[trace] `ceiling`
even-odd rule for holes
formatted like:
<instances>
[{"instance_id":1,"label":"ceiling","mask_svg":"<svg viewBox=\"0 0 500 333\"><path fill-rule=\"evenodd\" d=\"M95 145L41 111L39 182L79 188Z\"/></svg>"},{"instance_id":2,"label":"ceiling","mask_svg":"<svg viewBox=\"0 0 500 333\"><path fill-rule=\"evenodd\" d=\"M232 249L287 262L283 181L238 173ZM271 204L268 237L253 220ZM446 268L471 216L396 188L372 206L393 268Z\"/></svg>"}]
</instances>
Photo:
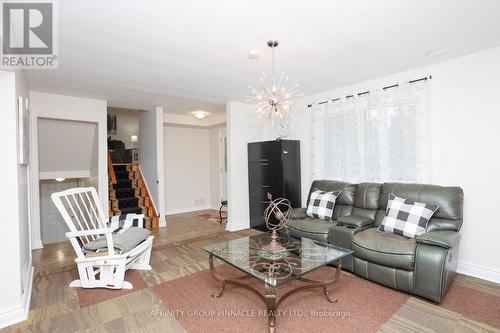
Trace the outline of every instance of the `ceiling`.
<instances>
[{"instance_id":1,"label":"ceiling","mask_svg":"<svg viewBox=\"0 0 500 333\"><path fill-rule=\"evenodd\" d=\"M500 0L374 0L299 1L271 0L265 1L219 0L215 1L197 0L138 1L134 0L58 0L59 22L59 70L29 70L28 77L32 90L104 99L112 106L145 109L161 104L168 113L186 113L200 109L212 112L223 112L227 100L244 100L250 84L257 85L260 73L270 71L270 52L265 44L268 39L277 38L281 43L276 52L276 71L287 71L291 81L300 83L302 92L307 95L399 71L436 62L500 45ZM432 58L427 52L451 46L460 47ZM261 55L257 60L250 60L247 56L249 49L258 49Z\"/></svg>"}]
</instances>

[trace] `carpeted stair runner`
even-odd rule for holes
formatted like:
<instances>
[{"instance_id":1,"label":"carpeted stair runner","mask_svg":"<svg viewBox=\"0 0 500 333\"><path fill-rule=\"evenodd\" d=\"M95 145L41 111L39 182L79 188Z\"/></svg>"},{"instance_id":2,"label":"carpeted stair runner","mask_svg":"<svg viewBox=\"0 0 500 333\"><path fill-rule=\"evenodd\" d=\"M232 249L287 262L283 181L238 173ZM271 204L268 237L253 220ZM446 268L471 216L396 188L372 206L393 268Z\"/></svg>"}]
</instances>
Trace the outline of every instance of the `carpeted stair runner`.
<instances>
[{"instance_id":1,"label":"carpeted stair runner","mask_svg":"<svg viewBox=\"0 0 500 333\"><path fill-rule=\"evenodd\" d=\"M111 202L112 215L122 215L130 213L147 214L147 209L144 205L143 199L140 197L137 185L137 180L134 180L132 169L130 165L113 165L117 181L116 185L110 183L110 191L109 195ZM146 222L150 222L150 218L145 217Z\"/></svg>"}]
</instances>

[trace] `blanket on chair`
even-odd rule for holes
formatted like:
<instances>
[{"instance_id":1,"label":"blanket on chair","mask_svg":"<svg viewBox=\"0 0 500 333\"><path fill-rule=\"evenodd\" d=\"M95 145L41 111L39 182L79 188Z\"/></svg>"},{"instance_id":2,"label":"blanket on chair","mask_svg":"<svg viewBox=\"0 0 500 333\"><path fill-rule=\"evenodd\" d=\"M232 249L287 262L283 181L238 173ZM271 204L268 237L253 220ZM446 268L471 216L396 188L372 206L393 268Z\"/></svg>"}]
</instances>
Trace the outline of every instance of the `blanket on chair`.
<instances>
[{"instance_id":1,"label":"blanket on chair","mask_svg":"<svg viewBox=\"0 0 500 333\"><path fill-rule=\"evenodd\" d=\"M133 249L147 238L151 234L150 230L142 228L136 227L132 227L122 233L117 234L117 233L112 234L113 244L115 249L120 253L126 253ZM107 249L107 241L105 236L102 236L84 245L83 250L85 253L97 251L101 249Z\"/></svg>"}]
</instances>

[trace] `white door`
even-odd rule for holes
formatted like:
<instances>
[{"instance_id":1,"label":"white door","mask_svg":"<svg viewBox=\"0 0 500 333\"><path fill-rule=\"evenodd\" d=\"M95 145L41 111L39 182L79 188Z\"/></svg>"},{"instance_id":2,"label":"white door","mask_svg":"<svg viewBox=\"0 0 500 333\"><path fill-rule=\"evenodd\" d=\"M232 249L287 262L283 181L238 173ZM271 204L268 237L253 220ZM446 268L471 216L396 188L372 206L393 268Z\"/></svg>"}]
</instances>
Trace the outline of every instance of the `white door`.
<instances>
[{"instance_id":1,"label":"white door","mask_svg":"<svg viewBox=\"0 0 500 333\"><path fill-rule=\"evenodd\" d=\"M42 240L43 244L48 244L66 241L67 239L65 235L69 230L64 220L49 196L53 193L80 186L77 179L69 179L62 182L58 182L54 180L40 180L40 214L42 229Z\"/></svg>"},{"instance_id":2,"label":"white door","mask_svg":"<svg viewBox=\"0 0 500 333\"><path fill-rule=\"evenodd\" d=\"M225 128L219 130L219 167L220 173L219 177L220 181L220 200L227 200L227 132Z\"/></svg>"}]
</instances>

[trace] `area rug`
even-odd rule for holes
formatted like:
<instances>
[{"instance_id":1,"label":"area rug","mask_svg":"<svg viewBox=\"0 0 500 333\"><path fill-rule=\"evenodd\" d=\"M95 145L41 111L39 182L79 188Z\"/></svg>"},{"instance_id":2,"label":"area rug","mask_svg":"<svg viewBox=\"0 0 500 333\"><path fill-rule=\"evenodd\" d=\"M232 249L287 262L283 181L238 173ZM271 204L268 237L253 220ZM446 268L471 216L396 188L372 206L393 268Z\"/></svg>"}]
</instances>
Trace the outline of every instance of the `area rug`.
<instances>
[{"instance_id":1,"label":"area rug","mask_svg":"<svg viewBox=\"0 0 500 333\"><path fill-rule=\"evenodd\" d=\"M136 291L142 289L147 288L147 285L137 270L127 270L125 274L125 281L129 282L133 285L133 289L123 289L117 290L113 289L99 288L90 289L84 288L75 288L78 297L79 303L81 308L87 307L113 298L125 295Z\"/></svg>"},{"instance_id":2,"label":"area rug","mask_svg":"<svg viewBox=\"0 0 500 333\"><path fill-rule=\"evenodd\" d=\"M220 223L219 220L219 216L218 214L208 213L203 213L196 215L199 217L203 220L210 222L213 222Z\"/></svg>"},{"instance_id":3,"label":"area rug","mask_svg":"<svg viewBox=\"0 0 500 333\"><path fill-rule=\"evenodd\" d=\"M408 295L381 286L347 273L342 273L338 281L329 290L340 300L334 304L327 301L321 289L302 292L290 297L281 304L276 322L276 332L345 332L375 332L409 299ZM160 298L168 311L165 315L174 316L188 332L249 332L250 326L252 332L267 332L268 327L264 303L248 290L228 285L222 297L218 298L211 297L212 292L219 289L208 270L200 272L155 286L153 290ZM324 267L308 275L312 278L324 278L327 274L331 274L332 268ZM294 281L277 289L278 296L295 287L302 285L302 282ZM233 276L242 274L227 265L220 265L217 269ZM253 279L247 281L260 290L264 289L262 283Z\"/></svg>"}]
</instances>

